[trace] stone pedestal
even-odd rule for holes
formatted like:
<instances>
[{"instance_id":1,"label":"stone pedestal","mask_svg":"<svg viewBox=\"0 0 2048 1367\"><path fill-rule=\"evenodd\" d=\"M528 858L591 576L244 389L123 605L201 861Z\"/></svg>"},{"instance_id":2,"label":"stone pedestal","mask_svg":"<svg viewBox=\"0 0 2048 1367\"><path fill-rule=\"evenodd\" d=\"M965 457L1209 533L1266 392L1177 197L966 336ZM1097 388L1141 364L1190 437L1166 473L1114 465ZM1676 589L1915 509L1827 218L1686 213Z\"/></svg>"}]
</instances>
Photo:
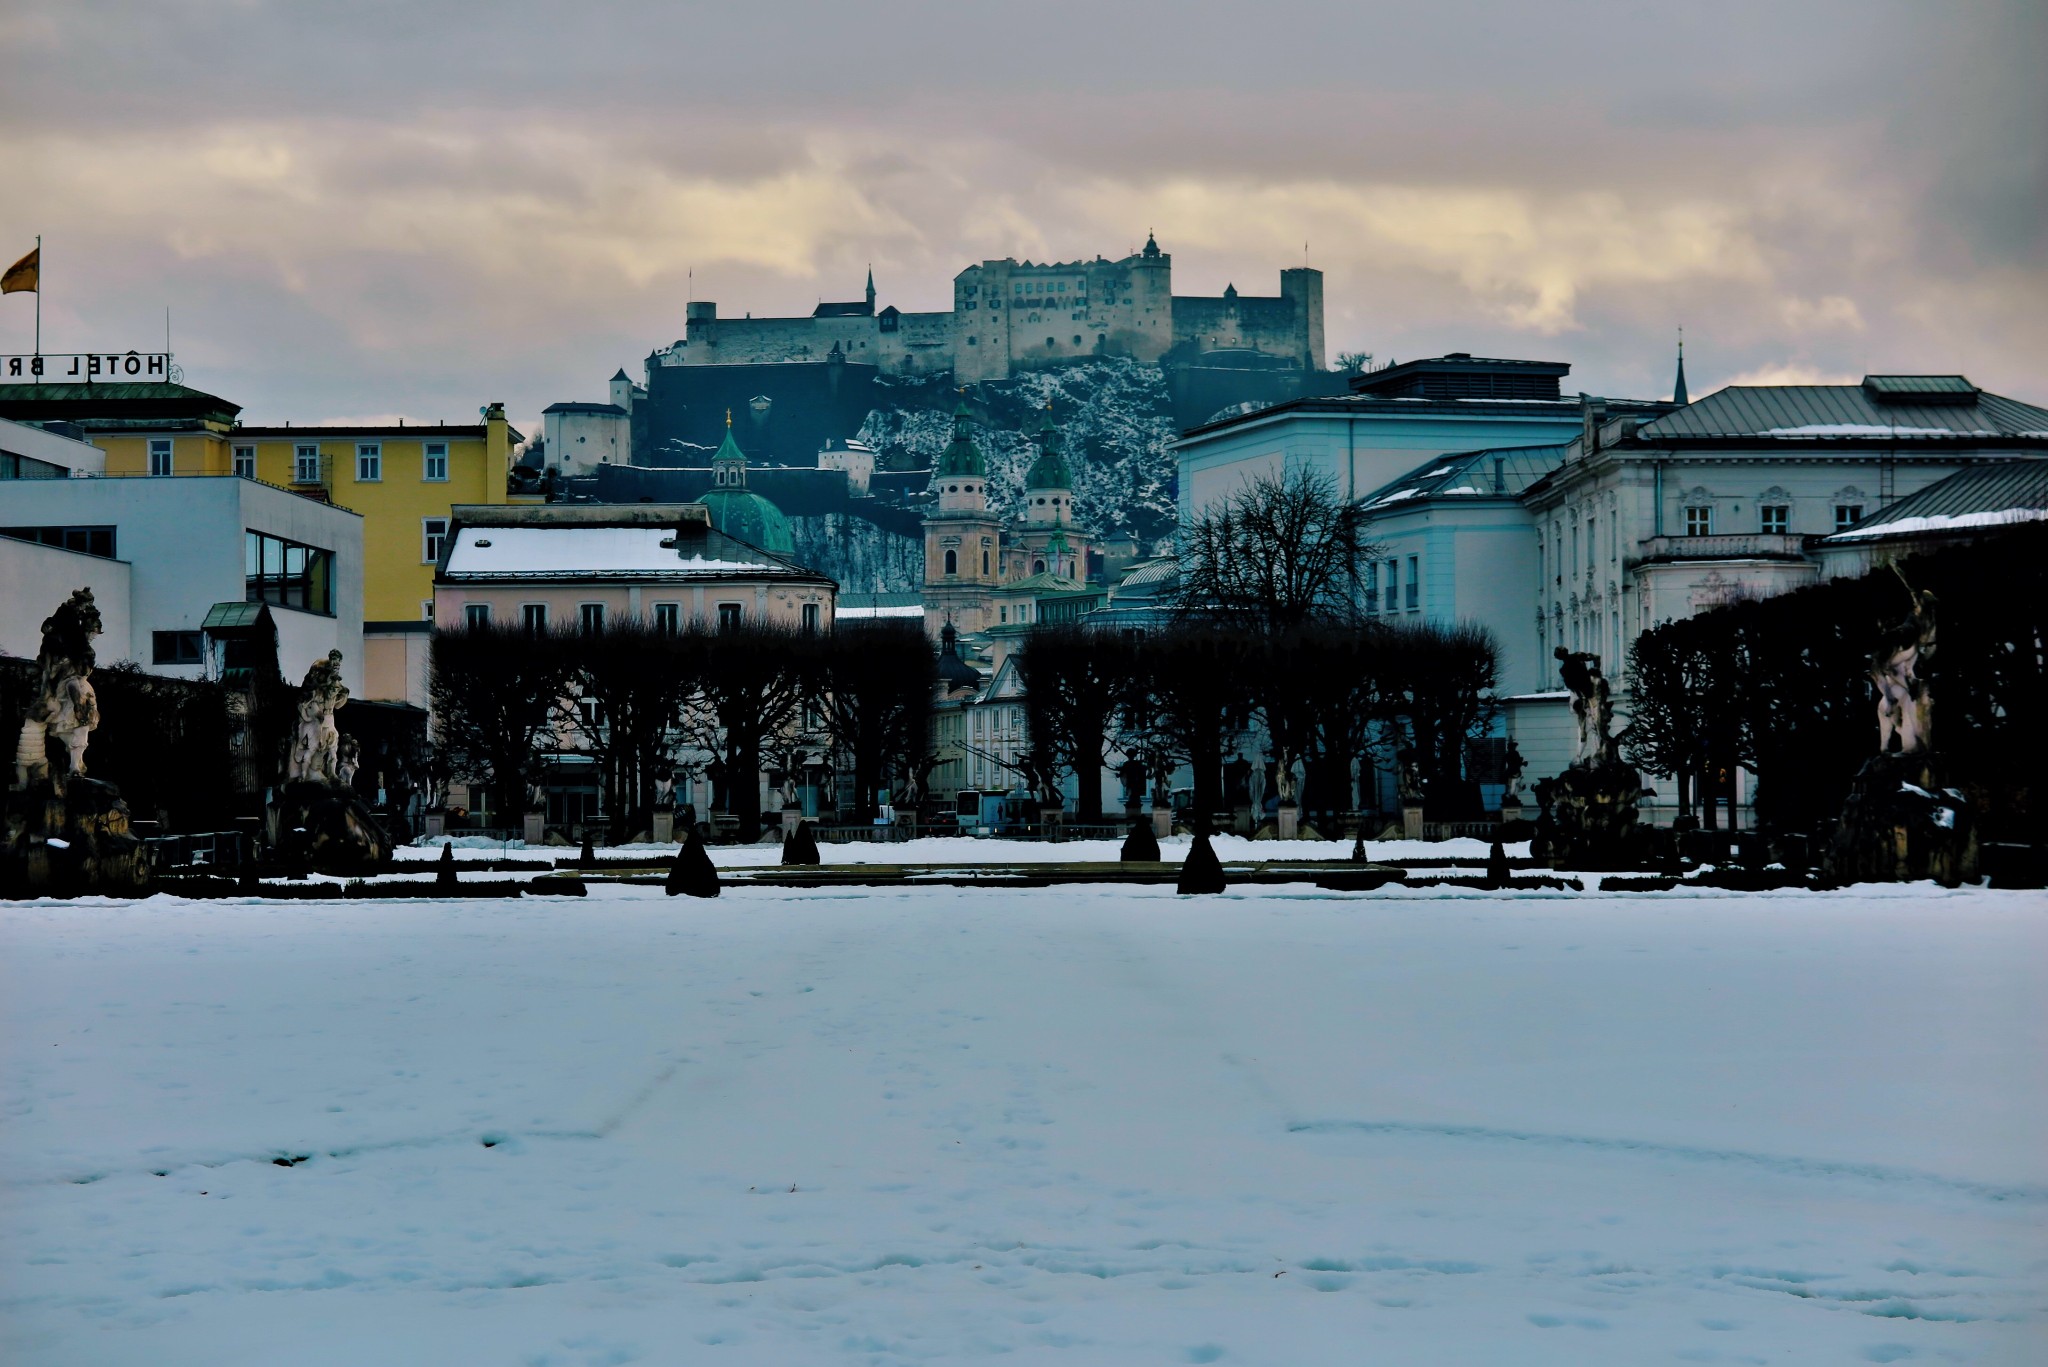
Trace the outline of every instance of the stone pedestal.
<instances>
[{"instance_id":1,"label":"stone pedestal","mask_svg":"<svg viewBox=\"0 0 2048 1367\"><path fill-rule=\"evenodd\" d=\"M1251 807L1247 804L1233 807L1231 818L1231 832L1239 835L1250 836L1256 833L1256 825Z\"/></svg>"},{"instance_id":2,"label":"stone pedestal","mask_svg":"<svg viewBox=\"0 0 2048 1367\"><path fill-rule=\"evenodd\" d=\"M1283 802L1276 808L1275 829L1275 838L1279 840L1293 840L1299 837L1299 810L1296 804Z\"/></svg>"},{"instance_id":3,"label":"stone pedestal","mask_svg":"<svg viewBox=\"0 0 2048 1367\"><path fill-rule=\"evenodd\" d=\"M1402 839L1419 841L1424 839L1424 808L1419 805L1404 805L1402 809Z\"/></svg>"},{"instance_id":4,"label":"stone pedestal","mask_svg":"<svg viewBox=\"0 0 2048 1367\"><path fill-rule=\"evenodd\" d=\"M1638 804L1642 787L1640 772L1619 759L1602 762L1576 764L1556 778L1537 785L1540 810L1531 854L1552 868L1595 871L1627 870L1641 867L1649 853L1648 831L1638 824Z\"/></svg>"},{"instance_id":5,"label":"stone pedestal","mask_svg":"<svg viewBox=\"0 0 2048 1367\"><path fill-rule=\"evenodd\" d=\"M1949 888L1979 877L1980 845L1970 804L1941 755L1923 751L1915 754L1882 754L1868 760L1852 784L1835 837L1823 860L1826 875L1836 882L1933 880Z\"/></svg>"},{"instance_id":6,"label":"stone pedestal","mask_svg":"<svg viewBox=\"0 0 2048 1367\"><path fill-rule=\"evenodd\" d=\"M1519 797L1510 796L1503 798L1500 811L1500 820L1503 825L1513 822L1517 822L1523 819L1523 807Z\"/></svg>"},{"instance_id":7,"label":"stone pedestal","mask_svg":"<svg viewBox=\"0 0 2048 1367\"><path fill-rule=\"evenodd\" d=\"M302 780L285 785L272 810L272 840L279 857L289 863L306 864L321 872L338 873L359 872L388 865L392 856L392 842L369 808L349 788Z\"/></svg>"},{"instance_id":8,"label":"stone pedestal","mask_svg":"<svg viewBox=\"0 0 2048 1367\"><path fill-rule=\"evenodd\" d=\"M1171 837L1173 814L1170 806L1154 806L1151 815L1152 830L1156 840Z\"/></svg>"},{"instance_id":9,"label":"stone pedestal","mask_svg":"<svg viewBox=\"0 0 2048 1367\"><path fill-rule=\"evenodd\" d=\"M651 837L652 843L659 844L673 843L674 835L675 816L672 809L658 809L652 815L652 826Z\"/></svg>"},{"instance_id":10,"label":"stone pedestal","mask_svg":"<svg viewBox=\"0 0 2048 1367\"><path fill-rule=\"evenodd\" d=\"M444 837L446 832L446 814L442 812L430 812L425 815L424 820L425 835L432 839L440 839Z\"/></svg>"},{"instance_id":11,"label":"stone pedestal","mask_svg":"<svg viewBox=\"0 0 2048 1367\"><path fill-rule=\"evenodd\" d=\"M541 812L526 812L522 818L522 839L529 846L540 846L545 841L545 814Z\"/></svg>"},{"instance_id":12,"label":"stone pedestal","mask_svg":"<svg viewBox=\"0 0 2048 1367\"><path fill-rule=\"evenodd\" d=\"M139 895L147 890L150 878L145 848L131 830L129 810L115 787L80 775L69 778L60 797L50 779L33 780L27 788L8 792L0 816L0 898L84 895Z\"/></svg>"}]
</instances>

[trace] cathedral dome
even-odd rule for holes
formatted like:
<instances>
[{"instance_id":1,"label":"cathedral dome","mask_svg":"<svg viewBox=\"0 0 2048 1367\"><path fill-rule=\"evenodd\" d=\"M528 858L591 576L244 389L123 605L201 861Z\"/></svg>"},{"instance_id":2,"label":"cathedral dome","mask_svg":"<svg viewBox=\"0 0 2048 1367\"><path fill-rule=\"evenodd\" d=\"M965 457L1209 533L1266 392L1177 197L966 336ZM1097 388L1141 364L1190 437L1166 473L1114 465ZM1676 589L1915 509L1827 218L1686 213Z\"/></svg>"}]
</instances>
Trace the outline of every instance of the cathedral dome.
<instances>
[{"instance_id":1,"label":"cathedral dome","mask_svg":"<svg viewBox=\"0 0 2048 1367\"><path fill-rule=\"evenodd\" d=\"M794 555L794 539L789 519L767 497L742 489L712 489L697 501L708 509L713 525L723 533L779 556Z\"/></svg>"},{"instance_id":2,"label":"cathedral dome","mask_svg":"<svg viewBox=\"0 0 2048 1367\"><path fill-rule=\"evenodd\" d=\"M711 522L720 532L776 555L794 555L794 537L788 518L769 499L746 488L747 459L733 438L729 414L725 438L712 460L714 487L696 501L708 510Z\"/></svg>"}]
</instances>

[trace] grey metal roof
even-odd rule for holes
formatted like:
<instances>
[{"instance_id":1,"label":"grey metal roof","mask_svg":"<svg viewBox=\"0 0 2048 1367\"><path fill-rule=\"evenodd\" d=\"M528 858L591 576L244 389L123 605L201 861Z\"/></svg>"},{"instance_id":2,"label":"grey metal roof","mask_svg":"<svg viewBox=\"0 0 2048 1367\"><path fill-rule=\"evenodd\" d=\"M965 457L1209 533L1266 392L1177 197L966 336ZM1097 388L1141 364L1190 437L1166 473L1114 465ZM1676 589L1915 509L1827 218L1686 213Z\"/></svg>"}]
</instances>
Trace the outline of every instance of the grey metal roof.
<instances>
[{"instance_id":1,"label":"grey metal roof","mask_svg":"<svg viewBox=\"0 0 2048 1367\"><path fill-rule=\"evenodd\" d=\"M1569 443L1484 449L1440 455L1366 495L1359 504L1369 511L1395 511L1406 504L1437 497L1515 497L1561 464L1569 448ZM1496 489L1494 482L1494 460L1501 461L1501 487Z\"/></svg>"},{"instance_id":2,"label":"grey metal roof","mask_svg":"<svg viewBox=\"0 0 2048 1367\"><path fill-rule=\"evenodd\" d=\"M1863 385L1809 385L1805 386L1730 386L1646 425L1639 431L1642 440L1724 437L1859 440L1958 437L2030 437L2048 440L2048 410L1979 390L1972 401L1957 402L1954 390L1940 390L1944 401L1917 405L1896 392L1882 401ZM1889 381L1909 377L1883 377Z\"/></svg>"},{"instance_id":3,"label":"grey metal roof","mask_svg":"<svg viewBox=\"0 0 2048 1367\"><path fill-rule=\"evenodd\" d=\"M1970 527L1991 527L2006 523L2048 519L2048 459L2023 458L1971 466L1867 517L1852 528L1827 538L1832 543L1867 541L1886 537L1949 532Z\"/></svg>"}]
</instances>

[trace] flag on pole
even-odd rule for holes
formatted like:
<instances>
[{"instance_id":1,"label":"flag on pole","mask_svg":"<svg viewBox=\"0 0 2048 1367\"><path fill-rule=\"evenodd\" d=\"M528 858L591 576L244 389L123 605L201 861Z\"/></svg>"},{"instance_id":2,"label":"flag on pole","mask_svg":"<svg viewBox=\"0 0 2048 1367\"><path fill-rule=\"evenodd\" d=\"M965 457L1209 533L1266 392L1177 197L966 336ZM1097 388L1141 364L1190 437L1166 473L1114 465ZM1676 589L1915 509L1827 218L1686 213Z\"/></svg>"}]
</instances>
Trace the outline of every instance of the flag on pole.
<instances>
[{"instance_id":1,"label":"flag on pole","mask_svg":"<svg viewBox=\"0 0 2048 1367\"><path fill-rule=\"evenodd\" d=\"M0 277L0 294L18 292L39 292L39 265L40 247L38 246L8 268Z\"/></svg>"}]
</instances>

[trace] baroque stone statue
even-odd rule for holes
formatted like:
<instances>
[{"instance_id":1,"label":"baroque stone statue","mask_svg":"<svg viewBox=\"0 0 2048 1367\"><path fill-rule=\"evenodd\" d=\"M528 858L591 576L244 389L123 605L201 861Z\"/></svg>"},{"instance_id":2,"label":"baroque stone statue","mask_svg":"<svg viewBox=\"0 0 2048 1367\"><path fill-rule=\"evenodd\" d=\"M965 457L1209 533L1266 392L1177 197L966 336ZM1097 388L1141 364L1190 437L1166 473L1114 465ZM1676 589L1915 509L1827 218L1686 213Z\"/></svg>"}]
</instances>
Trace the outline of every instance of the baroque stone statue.
<instances>
[{"instance_id":1,"label":"baroque stone statue","mask_svg":"<svg viewBox=\"0 0 2048 1367\"><path fill-rule=\"evenodd\" d=\"M1612 717L1611 690L1602 670L1600 656L1589 652L1573 652L1560 645L1552 652L1559 662L1562 679L1572 696L1572 708L1577 724L1577 746L1574 763L1599 766L1618 759L1615 740L1609 733Z\"/></svg>"},{"instance_id":2,"label":"baroque stone statue","mask_svg":"<svg viewBox=\"0 0 2048 1367\"><path fill-rule=\"evenodd\" d=\"M1930 591L1914 592L1908 587L1912 606L1909 615L1887 629L1873 655L1871 676L1877 690L1877 715L1880 753L1889 752L1896 737L1900 754L1916 754L1932 749L1933 698L1929 682L1919 671L1932 660L1936 642L1936 596Z\"/></svg>"},{"instance_id":3,"label":"baroque stone statue","mask_svg":"<svg viewBox=\"0 0 2048 1367\"><path fill-rule=\"evenodd\" d=\"M285 776L287 782L309 782L335 786L347 786L341 775L340 738L334 720L334 712L348 701L349 693L341 678L342 652L332 649L325 659L316 661L308 670L301 687L297 707L297 727Z\"/></svg>"},{"instance_id":4,"label":"baroque stone statue","mask_svg":"<svg viewBox=\"0 0 2048 1367\"><path fill-rule=\"evenodd\" d=\"M92 638L102 633L102 622L89 587L77 589L41 626L42 641L38 656L38 691L27 712L18 736L14 779L17 789L50 778L61 795L67 778L86 773L84 758L91 731L100 724L97 698L89 679L96 662ZM51 769L47 741L56 740L65 755L57 772Z\"/></svg>"},{"instance_id":5,"label":"baroque stone statue","mask_svg":"<svg viewBox=\"0 0 2048 1367\"><path fill-rule=\"evenodd\" d=\"M1523 788L1523 778L1526 762L1515 741L1511 738L1507 743L1503 764L1503 774L1506 798L1519 802Z\"/></svg>"}]
</instances>

